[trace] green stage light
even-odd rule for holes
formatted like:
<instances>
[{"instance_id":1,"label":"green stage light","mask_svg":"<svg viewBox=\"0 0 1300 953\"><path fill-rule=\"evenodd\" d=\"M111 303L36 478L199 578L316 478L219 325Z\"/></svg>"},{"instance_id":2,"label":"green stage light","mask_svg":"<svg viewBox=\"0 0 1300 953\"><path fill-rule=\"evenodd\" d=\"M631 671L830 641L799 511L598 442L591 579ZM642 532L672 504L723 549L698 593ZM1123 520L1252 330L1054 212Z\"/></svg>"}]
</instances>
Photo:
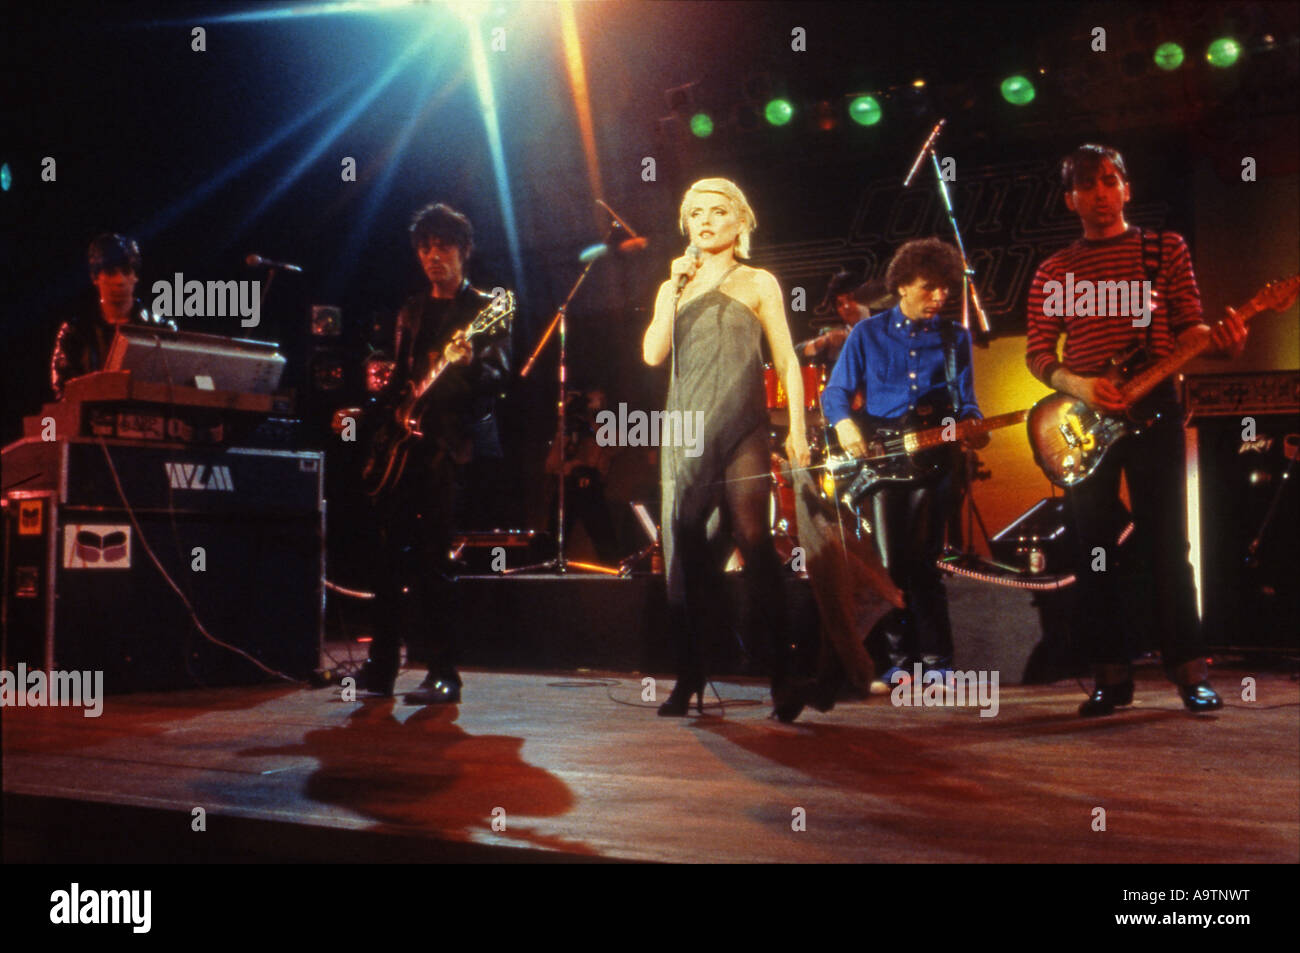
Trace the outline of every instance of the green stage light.
<instances>
[{"instance_id":1,"label":"green stage light","mask_svg":"<svg viewBox=\"0 0 1300 953\"><path fill-rule=\"evenodd\" d=\"M11 171L8 163L4 163L0 168L0 189L7 192L11 188L12 178Z\"/></svg>"},{"instance_id":2,"label":"green stage light","mask_svg":"<svg viewBox=\"0 0 1300 953\"><path fill-rule=\"evenodd\" d=\"M764 112L766 119L772 126L783 126L790 122L794 114L794 107L787 99L777 98L768 102Z\"/></svg>"},{"instance_id":3,"label":"green stage light","mask_svg":"<svg viewBox=\"0 0 1300 953\"><path fill-rule=\"evenodd\" d=\"M705 113L697 113L690 118L690 127L691 131L696 137L703 138L709 137L714 132L714 125L710 116Z\"/></svg>"},{"instance_id":4,"label":"green stage light","mask_svg":"<svg viewBox=\"0 0 1300 953\"><path fill-rule=\"evenodd\" d=\"M1183 48L1175 42L1166 42L1158 46L1153 57L1155 63L1161 70L1171 71L1180 67L1184 61L1185 55Z\"/></svg>"},{"instance_id":5,"label":"green stage light","mask_svg":"<svg viewBox=\"0 0 1300 953\"><path fill-rule=\"evenodd\" d=\"M1232 37L1222 37L1212 42L1207 49L1206 58L1211 65L1220 68L1226 68L1236 64L1241 54L1241 47Z\"/></svg>"},{"instance_id":6,"label":"green stage light","mask_svg":"<svg viewBox=\"0 0 1300 953\"><path fill-rule=\"evenodd\" d=\"M850 117L854 122L864 126L871 126L879 122L882 116L882 111L879 103L873 96L865 95L854 98L850 103L848 109Z\"/></svg>"},{"instance_id":7,"label":"green stage light","mask_svg":"<svg viewBox=\"0 0 1300 953\"><path fill-rule=\"evenodd\" d=\"M1035 98L1035 90L1033 85L1026 77L1019 75L1014 75L1004 80L1001 84L1001 92L1004 98L1011 104L1021 106L1028 104Z\"/></svg>"}]
</instances>

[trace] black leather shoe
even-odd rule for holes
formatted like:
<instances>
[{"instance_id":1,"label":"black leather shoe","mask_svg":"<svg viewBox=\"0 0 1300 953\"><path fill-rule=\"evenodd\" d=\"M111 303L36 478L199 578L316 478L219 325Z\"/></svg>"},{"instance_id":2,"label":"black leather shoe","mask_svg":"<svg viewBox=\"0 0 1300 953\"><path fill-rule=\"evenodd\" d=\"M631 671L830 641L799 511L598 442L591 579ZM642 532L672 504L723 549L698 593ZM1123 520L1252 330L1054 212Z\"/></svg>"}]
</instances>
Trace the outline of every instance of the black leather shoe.
<instances>
[{"instance_id":1,"label":"black leather shoe","mask_svg":"<svg viewBox=\"0 0 1300 953\"><path fill-rule=\"evenodd\" d=\"M394 693L394 688L397 672L383 670L372 660L368 659L357 673L356 678L357 689L363 693L383 697L392 697Z\"/></svg>"},{"instance_id":2,"label":"black leather shoe","mask_svg":"<svg viewBox=\"0 0 1300 953\"><path fill-rule=\"evenodd\" d=\"M1131 705L1133 698L1134 684L1131 679L1127 682L1109 686L1097 685L1089 699L1080 706L1078 714L1082 717L1098 717L1112 714L1117 706Z\"/></svg>"},{"instance_id":3,"label":"black leather shoe","mask_svg":"<svg viewBox=\"0 0 1300 953\"><path fill-rule=\"evenodd\" d=\"M1186 708L1195 713L1207 712L1222 708L1222 700L1208 682L1204 681L1188 686L1178 686L1179 694Z\"/></svg>"},{"instance_id":4,"label":"black leather shoe","mask_svg":"<svg viewBox=\"0 0 1300 953\"><path fill-rule=\"evenodd\" d=\"M417 705L440 704L455 704L461 701L461 684L444 676L439 676L429 673L417 689L405 695L403 701L408 704Z\"/></svg>"}]
</instances>

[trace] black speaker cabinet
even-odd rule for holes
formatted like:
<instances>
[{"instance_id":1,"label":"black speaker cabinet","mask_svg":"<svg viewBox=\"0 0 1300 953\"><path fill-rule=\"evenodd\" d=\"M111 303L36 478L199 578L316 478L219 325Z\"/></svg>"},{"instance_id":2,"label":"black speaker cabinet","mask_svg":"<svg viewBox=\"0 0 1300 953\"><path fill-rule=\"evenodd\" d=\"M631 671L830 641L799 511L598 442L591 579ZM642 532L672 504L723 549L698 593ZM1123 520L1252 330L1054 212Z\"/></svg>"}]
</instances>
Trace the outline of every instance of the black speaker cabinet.
<instances>
[{"instance_id":1,"label":"black speaker cabinet","mask_svg":"<svg viewBox=\"0 0 1300 953\"><path fill-rule=\"evenodd\" d=\"M103 672L106 693L248 683L272 678L241 652L269 668L300 679L318 667L323 624L323 534L320 454L265 450L173 450L113 443L110 469L98 444L69 442L42 449L58 458L49 471L62 474L57 489L11 491L5 509L4 665ZM123 493L133 508L134 522L121 501Z\"/></svg>"},{"instance_id":2,"label":"black speaker cabinet","mask_svg":"<svg viewBox=\"0 0 1300 953\"><path fill-rule=\"evenodd\" d=\"M1300 414L1240 411L1195 417L1189 435L1197 471L1198 521L1188 532L1199 539L1202 616L1205 635L1211 648L1239 651L1261 650L1294 653L1300 646L1300 458ZM1245 417L1253 419L1254 439L1250 437Z\"/></svg>"}]
</instances>

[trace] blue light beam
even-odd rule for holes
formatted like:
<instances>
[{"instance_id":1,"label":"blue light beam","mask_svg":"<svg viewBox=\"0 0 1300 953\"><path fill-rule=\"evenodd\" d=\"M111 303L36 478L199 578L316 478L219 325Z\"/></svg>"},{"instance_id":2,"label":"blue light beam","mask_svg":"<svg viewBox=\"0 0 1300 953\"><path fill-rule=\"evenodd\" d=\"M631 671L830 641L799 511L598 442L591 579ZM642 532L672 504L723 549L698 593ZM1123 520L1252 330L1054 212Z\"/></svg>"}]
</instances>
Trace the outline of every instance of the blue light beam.
<instances>
[{"instance_id":1,"label":"blue light beam","mask_svg":"<svg viewBox=\"0 0 1300 953\"><path fill-rule=\"evenodd\" d=\"M247 228L255 221L299 179L320 157L331 144L364 113L367 108L411 61L429 45L438 28L431 23L370 86L357 102L325 130L311 147L286 174L278 178L276 184L245 218L241 224L241 230Z\"/></svg>"},{"instance_id":2,"label":"blue light beam","mask_svg":"<svg viewBox=\"0 0 1300 953\"><path fill-rule=\"evenodd\" d=\"M515 288L520 299L527 299L521 250L501 136L495 96L483 42L476 17L468 15L466 22L470 42L471 62L490 153L505 229Z\"/></svg>"}]
</instances>

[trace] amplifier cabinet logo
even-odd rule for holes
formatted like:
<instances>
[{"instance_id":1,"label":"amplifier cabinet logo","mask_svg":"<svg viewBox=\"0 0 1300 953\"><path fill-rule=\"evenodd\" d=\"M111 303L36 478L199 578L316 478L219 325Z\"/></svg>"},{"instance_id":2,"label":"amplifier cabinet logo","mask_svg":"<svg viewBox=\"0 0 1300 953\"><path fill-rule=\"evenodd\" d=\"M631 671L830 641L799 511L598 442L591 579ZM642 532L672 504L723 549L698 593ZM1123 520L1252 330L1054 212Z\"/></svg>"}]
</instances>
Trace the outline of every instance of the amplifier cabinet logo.
<instances>
[{"instance_id":1,"label":"amplifier cabinet logo","mask_svg":"<svg viewBox=\"0 0 1300 953\"><path fill-rule=\"evenodd\" d=\"M63 567L70 569L127 569L131 567L131 539L132 527L128 524L69 524L64 527L63 552Z\"/></svg>"},{"instance_id":2,"label":"amplifier cabinet logo","mask_svg":"<svg viewBox=\"0 0 1300 953\"><path fill-rule=\"evenodd\" d=\"M40 536L43 528L43 499L19 499L18 506L19 517L18 534L25 536Z\"/></svg>"},{"instance_id":3,"label":"amplifier cabinet logo","mask_svg":"<svg viewBox=\"0 0 1300 953\"><path fill-rule=\"evenodd\" d=\"M210 467L200 464L165 462L164 467L171 489L195 490L234 491L233 481L229 467L219 465Z\"/></svg>"}]
</instances>

